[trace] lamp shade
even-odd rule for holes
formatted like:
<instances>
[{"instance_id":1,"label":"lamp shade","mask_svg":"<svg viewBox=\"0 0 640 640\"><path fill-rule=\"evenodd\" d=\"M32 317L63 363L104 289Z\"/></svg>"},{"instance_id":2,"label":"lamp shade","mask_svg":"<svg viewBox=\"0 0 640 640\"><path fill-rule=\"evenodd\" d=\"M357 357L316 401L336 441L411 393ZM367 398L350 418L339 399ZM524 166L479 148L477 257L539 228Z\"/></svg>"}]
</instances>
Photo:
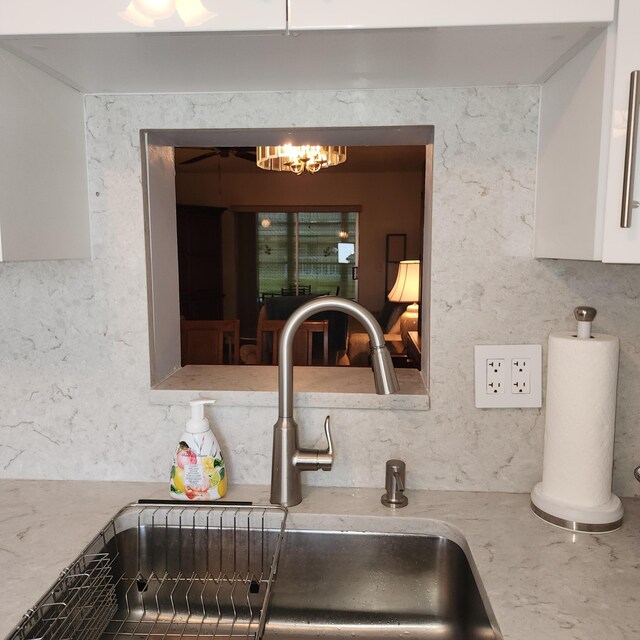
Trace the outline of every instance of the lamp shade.
<instances>
[{"instance_id":1,"label":"lamp shade","mask_svg":"<svg viewBox=\"0 0 640 640\"><path fill-rule=\"evenodd\" d=\"M403 302L416 303L420 298L420 287L421 265L419 260L407 260L399 262L397 277L394 286L388 295L388 299L393 302Z\"/></svg>"}]
</instances>

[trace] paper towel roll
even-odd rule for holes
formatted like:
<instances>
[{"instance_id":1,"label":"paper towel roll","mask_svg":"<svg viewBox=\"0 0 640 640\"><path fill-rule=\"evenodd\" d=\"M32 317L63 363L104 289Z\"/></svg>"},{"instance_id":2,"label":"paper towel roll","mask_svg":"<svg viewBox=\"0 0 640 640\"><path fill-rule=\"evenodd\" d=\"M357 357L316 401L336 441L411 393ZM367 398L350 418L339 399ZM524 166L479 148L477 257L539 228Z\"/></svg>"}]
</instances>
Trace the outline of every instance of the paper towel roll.
<instances>
[{"instance_id":1,"label":"paper towel roll","mask_svg":"<svg viewBox=\"0 0 640 640\"><path fill-rule=\"evenodd\" d=\"M611 499L611 488L619 345L618 337L596 334L590 339L578 339L574 332L552 332L549 337L543 477L540 489L545 496L571 506L591 508L606 504Z\"/></svg>"}]
</instances>

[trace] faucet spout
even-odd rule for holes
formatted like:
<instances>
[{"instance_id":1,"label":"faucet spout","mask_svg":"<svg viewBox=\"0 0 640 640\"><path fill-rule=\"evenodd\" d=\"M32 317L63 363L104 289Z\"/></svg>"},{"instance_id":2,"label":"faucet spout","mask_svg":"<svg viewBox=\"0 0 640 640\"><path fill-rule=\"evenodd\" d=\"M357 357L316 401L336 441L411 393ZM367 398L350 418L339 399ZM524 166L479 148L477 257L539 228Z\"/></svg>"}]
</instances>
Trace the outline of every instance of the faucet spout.
<instances>
[{"instance_id":1,"label":"faucet spout","mask_svg":"<svg viewBox=\"0 0 640 640\"><path fill-rule=\"evenodd\" d=\"M376 392L385 395L395 393L400 389L390 355L386 347L384 335L377 321L369 311L360 305L348 299L332 296L324 296L315 299L298 308L289 318L281 333L279 348L279 370L278 374L279 390L279 418L293 418L293 339L297 330L304 321L314 314L325 311L341 311L356 318L364 327L369 337Z\"/></svg>"},{"instance_id":2,"label":"faucet spout","mask_svg":"<svg viewBox=\"0 0 640 640\"><path fill-rule=\"evenodd\" d=\"M280 340L278 381L279 385L278 420L274 426L271 490L271 503L292 506L302 502L300 471L320 469L329 470L334 459L328 417L325 426L329 448L325 451L300 449L298 445L297 426L293 418L293 339L298 328L309 317L322 311L341 311L358 319L369 335L372 365L377 394L395 394L399 387L390 355L386 347L382 330L372 314L362 306L350 300L332 296L323 296L307 303L296 310L289 318L282 331Z\"/></svg>"}]
</instances>

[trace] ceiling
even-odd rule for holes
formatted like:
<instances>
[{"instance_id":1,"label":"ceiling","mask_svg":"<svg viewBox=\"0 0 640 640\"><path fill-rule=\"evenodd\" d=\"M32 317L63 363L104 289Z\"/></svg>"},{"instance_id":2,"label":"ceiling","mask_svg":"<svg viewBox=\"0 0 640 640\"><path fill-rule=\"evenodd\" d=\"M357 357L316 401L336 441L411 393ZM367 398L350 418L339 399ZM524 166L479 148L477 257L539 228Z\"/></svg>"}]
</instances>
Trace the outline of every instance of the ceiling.
<instances>
[{"instance_id":1,"label":"ceiling","mask_svg":"<svg viewBox=\"0 0 640 640\"><path fill-rule=\"evenodd\" d=\"M111 34L1 37L0 46L42 69L83 93L138 93L400 88L534 84L545 80L605 27L591 24L549 24L361 31L239 34L227 33L197 33Z\"/></svg>"},{"instance_id":2,"label":"ceiling","mask_svg":"<svg viewBox=\"0 0 640 640\"><path fill-rule=\"evenodd\" d=\"M396 146L349 146L347 152L347 159L345 163L329 169L332 173L366 173L423 171L425 163L425 147L417 145L400 145ZM260 173L264 172L252 162L237 157L232 154L225 158L217 155L192 164L180 164L185 161L207 152L207 148L176 148L176 173L215 173L219 170L229 173Z\"/></svg>"}]
</instances>

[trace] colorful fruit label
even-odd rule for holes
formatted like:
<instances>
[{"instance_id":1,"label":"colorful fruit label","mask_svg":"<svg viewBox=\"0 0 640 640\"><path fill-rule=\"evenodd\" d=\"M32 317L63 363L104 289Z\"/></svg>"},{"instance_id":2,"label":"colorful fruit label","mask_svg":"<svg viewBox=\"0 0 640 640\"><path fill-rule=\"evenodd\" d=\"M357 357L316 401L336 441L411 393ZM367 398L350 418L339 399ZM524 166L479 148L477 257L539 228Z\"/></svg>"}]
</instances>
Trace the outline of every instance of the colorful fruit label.
<instances>
[{"instance_id":1,"label":"colorful fruit label","mask_svg":"<svg viewBox=\"0 0 640 640\"><path fill-rule=\"evenodd\" d=\"M185 433L176 450L171 471L170 491L172 498L182 500L216 500L226 495L227 485L226 472L222 454L211 431L200 434Z\"/></svg>"}]
</instances>

